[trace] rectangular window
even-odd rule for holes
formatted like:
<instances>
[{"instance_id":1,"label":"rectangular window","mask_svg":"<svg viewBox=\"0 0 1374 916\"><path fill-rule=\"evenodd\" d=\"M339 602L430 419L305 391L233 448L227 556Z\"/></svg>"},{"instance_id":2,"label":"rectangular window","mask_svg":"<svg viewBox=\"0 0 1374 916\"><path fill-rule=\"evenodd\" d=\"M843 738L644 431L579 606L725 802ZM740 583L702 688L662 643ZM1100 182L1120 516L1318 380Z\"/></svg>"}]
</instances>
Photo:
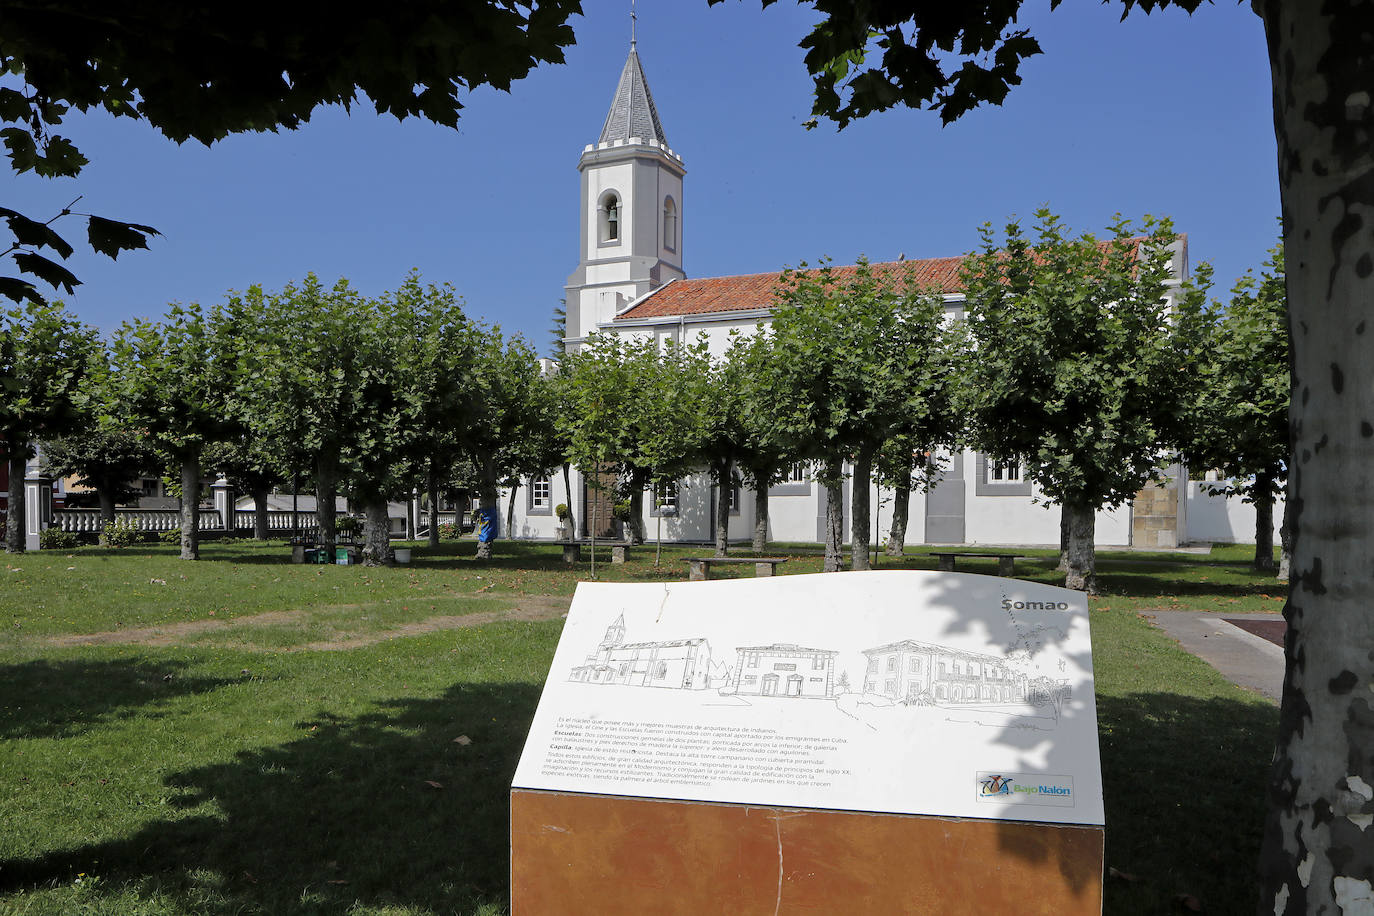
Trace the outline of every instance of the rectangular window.
<instances>
[{"instance_id":1,"label":"rectangular window","mask_svg":"<svg viewBox=\"0 0 1374 916\"><path fill-rule=\"evenodd\" d=\"M527 504L526 509L527 515L536 516L548 516L552 514L553 507L551 482L548 476L531 477L527 491Z\"/></svg>"},{"instance_id":2,"label":"rectangular window","mask_svg":"<svg viewBox=\"0 0 1374 916\"><path fill-rule=\"evenodd\" d=\"M897 664L897 660L895 656L892 656L887 659L887 671L892 672L896 670Z\"/></svg>"},{"instance_id":3,"label":"rectangular window","mask_svg":"<svg viewBox=\"0 0 1374 916\"><path fill-rule=\"evenodd\" d=\"M678 513L679 486L677 481L666 481L658 484L653 491L651 510L651 517L664 516L674 516Z\"/></svg>"},{"instance_id":4,"label":"rectangular window","mask_svg":"<svg viewBox=\"0 0 1374 916\"><path fill-rule=\"evenodd\" d=\"M811 489L808 472L809 466L807 462L793 462L784 469L778 482L769 489L769 496L804 495L810 495Z\"/></svg>"},{"instance_id":5,"label":"rectangular window","mask_svg":"<svg viewBox=\"0 0 1374 916\"><path fill-rule=\"evenodd\" d=\"M784 481L787 483L805 483L807 480L806 467L806 462L795 462L788 467Z\"/></svg>"},{"instance_id":6,"label":"rectangular window","mask_svg":"<svg viewBox=\"0 0 1374 916\"><path fill-rule=\"evenodd\" d=\"M910 673L919 673L920 669L920 660L917 658L911 658L909 664L909 669Z\"/></svg>"},{"instance_id":7,"label":"rectangular window","mask_svg":"<svg viewBox=\"0 0 1374 916\"><path fill-rule=\"evenodd\" d=\"M989 462L987 466L987 479L989 483L1018 483L1022 482L1021 468L1019 462L1002 462L1004 463Z\"/></svg>"},{"instance_id":8,"label":"rectangular window","mask_svg":"<svg viewBox=\"0 0 1374 916\"><path fill-rule=\"evenodd\" d=\"M825 656L817 655L813 657L813 665L812 663L813 670L825 668Z\"/></svg>"}]
</instances>

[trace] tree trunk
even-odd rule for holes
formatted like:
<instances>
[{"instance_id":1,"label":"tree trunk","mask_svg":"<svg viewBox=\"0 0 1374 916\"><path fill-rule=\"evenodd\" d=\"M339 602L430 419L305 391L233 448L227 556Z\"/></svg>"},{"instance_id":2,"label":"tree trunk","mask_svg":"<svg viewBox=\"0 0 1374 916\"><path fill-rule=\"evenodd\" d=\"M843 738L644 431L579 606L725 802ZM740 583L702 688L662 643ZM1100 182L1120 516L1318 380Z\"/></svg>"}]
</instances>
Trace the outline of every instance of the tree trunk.
<instances>
[{"instance_id":1,"label":"tree trunk","mask_svg":"<svg viewBox=\"0 0 1374 916\"><path fill-rule=\"evenodd\" d=\"M886 554L891 557L900 557L904 556L905 537L909 520L909 505L911 488L909 480L897 486L894 493L893 514Z\"/></svg>"},{"instance_id":2,"label":"tree trunk","mask_svg":"<svg viewBox=\"0 0 1374 916\"><path fill-rule=\"evenodd\" d=\"M291 512L292 520L292 538L300 538L299 517L299 472L294 472L292 480L292 508Z\"/></svg>"},{"instance_id":3,"label":"tree trunk","mask_svg":"<svg viewBox=\"0 0 1374 916\"><path fill-rule=\"evenodd\" d=\"M728 459L717 464L716 471L717 483L715 515L714 557L724 557L728 556L729 537L730 499L733 487L733 463Z\"/></svg>"},{"instance_id":4,"label":"tree trunk","mask_svg":"<svg viewBox=\"0 0 1374 916\"><path fill-rule=\"evenodd\" d=\"M335 524L336 520L337 468L335 459L331 456L322 454L317 460L316 475L316 498L317 502L316 515L318 530L317 542L321 548L332 554L336 538Z\"/></svg>"},{"instance_id":5,"label":"tree trunk","mask_svg":"<svg viewBox=\"0 0 1374 916\"><path fill-rule=\"evenodd\" d=\"M1070 531L1068 510L1061 506L1059 553L1059 561L1056 571L1065 572L1069 571L1069 551Z\"/></svg>"},{"instance_id":6,"label":"tree trunk","mask_svg":"<svg viewBox=\"0 0 1374 916\"><path fill-rule=\"evenodd\" d=\"M643 517L643 496L646 482L636 473L631 475L629 501L629 516L626 533L626 541L633 545L643 544L646 539L646 534Z\"/></svg>"},{"instance_id":7,"label":"tree trunk","mask_svg":"<svg viewBox=\"0 0 1374 916\"><path fill-rule=\"evenodd\" d=\"M516 505L516 500L520 484L519 478L514 478L511 483L506 518L506 529L509 537L514 530L514 520Z\"/></svg>"},{"instance_id":8,"label":"tree trunk","mask_svg":"<svg viewBox=\"0 0 1374 916\"><path fill-rule=\"evenodd\" d=\"M416 503L418 498L413 487L407 495L406 506L406 541L413 541L417 539L417 520Z\"/></svg>"},{"instance_id":9,"label":"tree trunk","mask_svg":"<svg viewBox=\"0 0 1374 916\"><path fill-rule=\"evenodd\" d=\"M181 464L181 526L180 559L187 560L198 560L200 503L200 472L199 455L184 458Z\"/></svg>"},{"instance_id":10,"label":"tree trunk","mask_svg":"<svg viewBox=\"0 0 1374 916\"><path fill-rule=\"evenodd\" d=\"M495 469L488 459L488 464L483 473L479 490L481 514L494 524L499 521L499 492ZM494 550L494 539L485 541L480 536L480 517L477 521L479 534L476 558L482 560L488 560L492 558Z\"/></svg>"},{"instance_id":11,"label":"tree trunk","mask_svg":"<svg viewBox=\"0 0 1374 916\"><path fill-rule=\"evenodd\" d=\"M767 549L769 516L769 504L768 487L762 483L763 477L755 478L754 505L754 524L751 545L751 550L757 555L763 555Z\"/></svg>"},{"instance_id":12,"label":"tree trunk","mask_svg":"<svg viewBox=\"0 0 1374 916\"><path fill-rule=\"evenodd\" d=\"M432 462L427 477L427 494L429 505L429 512L427 542L430 548L436 548L440 546L439 524L439 490L438 475Z\"/></svg>"},{"instance_id":13,"label":"tree trunk","mask_svg":"<svg viewBox=\"0 0 1374 916\"><path fill-rule=\"evenodd\" d=\"M26 444L11 440L7 442L9 466L8 503L6 523L5 546L6 553L24 553L26 545L24 529L25 501L24 481L27 469Z\"/></svg>"},{"instance_id":14,"label":"tree trunk","mask_svg":"<svg viewBox=\"0 0 1374 916\"><path fill-rule=\"evenodd\" d=\"M1278 581L1288 582L1290 575L1292 554L1293 524L1291 509L1292 502L1291 495L1291 489L1286 481L1285 490L1285 500L1280 531L1280 561L1277 576Z\"/></svg>"},{"instance_id":15,"label":"tree trunk","mask_svg":"<svg viewBox=\"0 0 1374 916\"><path fill-rule=\"evenodd\" d=\"M101 486L97 487L97 495L99 502L99 522L98 544L103 547L108 547L108 538L105 532L105 525L114 523L116 516L116 506L115 493L117 482L102 478Z\"/></svg>"},{"instance_id":16,"label":"tree trunk","mask_svg":"<svg viewBox=\"0 0 1374 916\"><path fill-rule=\"evenodd\" d=\"M576 538L576 518L574 508L574 501L571 494L570 479L570 462L564 462L562 466L563 478L565 486L565 504L567 508L568 515L566 523L570 536L570 540Z\"/></svg>"},{"instance_id":17,"label":"tree trunk","mask_svg":"<svg viewBox=\"0 0 1374 916\"><path fill-rule=\"evenodd\" d=\"M851 568L856 571L871 570L870 547L870 528L871 524L869 487L870 483L872 452L862 449L856 456L854 464L851 500Z\"/></svg>"},{"instance_id":18,"label":"tree trunk","mask_svg":"<svg viewBox=\"0 0 1374 916\"><path fill-rule=\"evenodd\" d=\"M1374 210L1374 113L1368 88L1374 55L1367 4L1258 2L1254 5L1264 18L1272 71L1294 384L1290 416L1294 447L1290 475L1293 534L1292 580L1284 613L1287 622L1285 679L1260 862L1261 912L1267 914L1368 913L1374 872L1374 843L1366 827L1374 810L1374 703L1374 616L1369 610L1374 583L1374 347L1374 252L1369 221Z\"/></svg>"},{"instance_id":19,"label":"tree trunk","mask_svg":"<svg viewBox=\"0 0 1374 916\"><path fill-rule=\"evenodd\" d=\"M1273 555L1273 511L1272 474L1259 474L1255 482L1255 497L1254 502L1256 514L1255 551L1252 565L1255 570L1265 572L1275 572L1276 566Z\"/></svg>"},{"instance_id":20,"label":"tree trunk","mask_svg":"<svg viewBox=\"0 0 1374 916\"><path fill-rule=\"evenodd\" d=\"M254 539L260 541L267 541L270 536L270 528L268 504L268 495L270 488L267 484L262 483L255 486L252 491L252 497L254 501Z\"/></svg>"},{"instance_id":21,"label":"tree trunk","mask_svg":"<svg viewBox=\"0 0 1374 916\"><path fill-rule=\"evenodd\" d=\"M371 497L364 502L365 521L364 532L364 545L362 551L363 564L370 567L383 566L390 566L394 564L394 553L390 545L390 521L388 504L384 497Z\"/></svg>"},{"instance_id":22,"label":"tree trunk","mask_svg":"<svg viewBox=\"0 0 1374 916\"><path fill-rule=\"evenodd\" d=\"M842 570L843 558L843 516L842 465L838 462L827 462L824 467L822 482L826 489L827 498L826 513L826 524L823 572L836 572Z\"/></svg>"},{"instance_id":23,"label":"tree trunk","mask_svg":"<svg viewBox=\"0 0 1374 916\"><path fill-rule=\"evenodd\" d=\"M1098 593L1095 572L1095 508L1088 504L1067 500L1063 506L1063 517L1067 525L1068 541L1065 556L1067 564L1065 588L1082 591L1092 595Z\"/></svg>"}]
</instances>

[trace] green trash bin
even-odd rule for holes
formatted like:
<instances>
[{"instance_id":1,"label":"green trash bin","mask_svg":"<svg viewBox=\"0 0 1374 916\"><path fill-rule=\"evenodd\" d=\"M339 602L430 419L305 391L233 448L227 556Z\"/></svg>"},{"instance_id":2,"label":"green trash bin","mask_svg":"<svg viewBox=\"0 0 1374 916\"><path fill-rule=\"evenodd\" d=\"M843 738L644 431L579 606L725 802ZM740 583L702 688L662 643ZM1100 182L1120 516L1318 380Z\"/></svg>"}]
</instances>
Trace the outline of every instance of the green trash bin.
<instances>
[{"instance_id":1,"label":"green trash bin","mask_svg":"<svg viewBox=\"0 0 1374 916\"><path fill-rule=\"evenodd\" d=\"M346 547L335 547L335 561L336 565L350 565L352 561L350 549Z\"/></svg>"}]
</instances>

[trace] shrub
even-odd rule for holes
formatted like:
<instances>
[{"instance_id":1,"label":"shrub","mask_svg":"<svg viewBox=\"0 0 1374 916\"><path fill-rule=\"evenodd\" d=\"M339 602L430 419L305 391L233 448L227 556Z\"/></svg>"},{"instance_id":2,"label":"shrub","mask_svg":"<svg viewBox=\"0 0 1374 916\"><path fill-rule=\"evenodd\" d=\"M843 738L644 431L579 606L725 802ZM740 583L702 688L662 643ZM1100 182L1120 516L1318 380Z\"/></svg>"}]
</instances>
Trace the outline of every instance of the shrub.
<instances>
[{"instance_id":1,"label":"shrub","mask_svg":"<svg viewBox=\"0 0 1374 916\"><path fill-rule=\"evenodd\" d=\"M460 536L458 526L452 523L443 523L438 526L439 535L441 539L456 539Z\"/></svg>"},{"instance_id":2,"label":"shrub","mask_svg":"<svg viewBox=\"0 0 1374 916\"><path fill-rule=\"evenodd\" d=\"M336 533L345 536L355 536L360 532L363 526L361 520L352 516L345 516L338 519L336 523Z\"/></svg>"},{"instance_id":3,"label":"shrub","mask_svg":"<svg viewBox=\"0 0 1374 916\"><path fill-rule=\"evenodd\" d=\"M165 544L174 545L179 545L181 540L181 532L180 527L161 531L157 536L159 541Z\"/></svg>"},{"instance_id":4,"label":"shrub","mask_svg":"<svg viewBox=\"0 0 1374 916\"><path fill-rule=\"evenodd\" d=\"M560 503L555 508L555 513L558 519L562 522L566 522L571 515L569 508L566 504Z\"/></svg>"},{"instance_id":5,"label":"shrub","mask_svg":"<svg viewBox=\"0 0 1374 916\"><path fill-rule=\"evenodd\" d=\"M58 528L49 528L41 531L39 535L39 547L43 550L69 550L78 547L78 539L75 533L62 530Z\"/></svg>"},{"instance_id":6,"label":"shrub","mask_svg":"<svg viewBox=\"0 0 1374 916\"><path fill-rule=\"evenodd\" d=\"M138 542L140 533L137 525L124 519L116 519L116 521L106 523L103 530L104 537L108 546L119 548L131 546Z\"/></svg>"},{"instance_id":7,"label":"shrub","mask_svg":"<svg viewBox=\"0 0 1374 916\"><path fill-rule=\"evenodd\" d=\"M618 521L626 522L630 520L631 510L631 504L629 499L615 501L613 508L613 515Z\"/></svg>"}]
</instances>

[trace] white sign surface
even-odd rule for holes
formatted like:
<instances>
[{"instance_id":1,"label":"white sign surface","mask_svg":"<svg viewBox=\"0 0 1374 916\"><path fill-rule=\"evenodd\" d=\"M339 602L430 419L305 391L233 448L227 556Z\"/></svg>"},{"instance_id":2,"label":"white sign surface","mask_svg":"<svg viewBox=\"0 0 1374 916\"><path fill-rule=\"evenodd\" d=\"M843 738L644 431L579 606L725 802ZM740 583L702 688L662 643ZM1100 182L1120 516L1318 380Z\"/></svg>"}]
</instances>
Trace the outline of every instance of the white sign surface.
<instances>
[{"instance_id":1,"label":"white sign surface","mask_svg":"<svg viewBox=\"0 0 1374 916\"><path fill-rule=\"evenodd\" d=\"M513 783L513 787L675 799L1096 825L1104 823L1087 606L1083 594L1008 578L944 572L871 572L656 584L579 584Z\"/></svg>"}]
</instances>

